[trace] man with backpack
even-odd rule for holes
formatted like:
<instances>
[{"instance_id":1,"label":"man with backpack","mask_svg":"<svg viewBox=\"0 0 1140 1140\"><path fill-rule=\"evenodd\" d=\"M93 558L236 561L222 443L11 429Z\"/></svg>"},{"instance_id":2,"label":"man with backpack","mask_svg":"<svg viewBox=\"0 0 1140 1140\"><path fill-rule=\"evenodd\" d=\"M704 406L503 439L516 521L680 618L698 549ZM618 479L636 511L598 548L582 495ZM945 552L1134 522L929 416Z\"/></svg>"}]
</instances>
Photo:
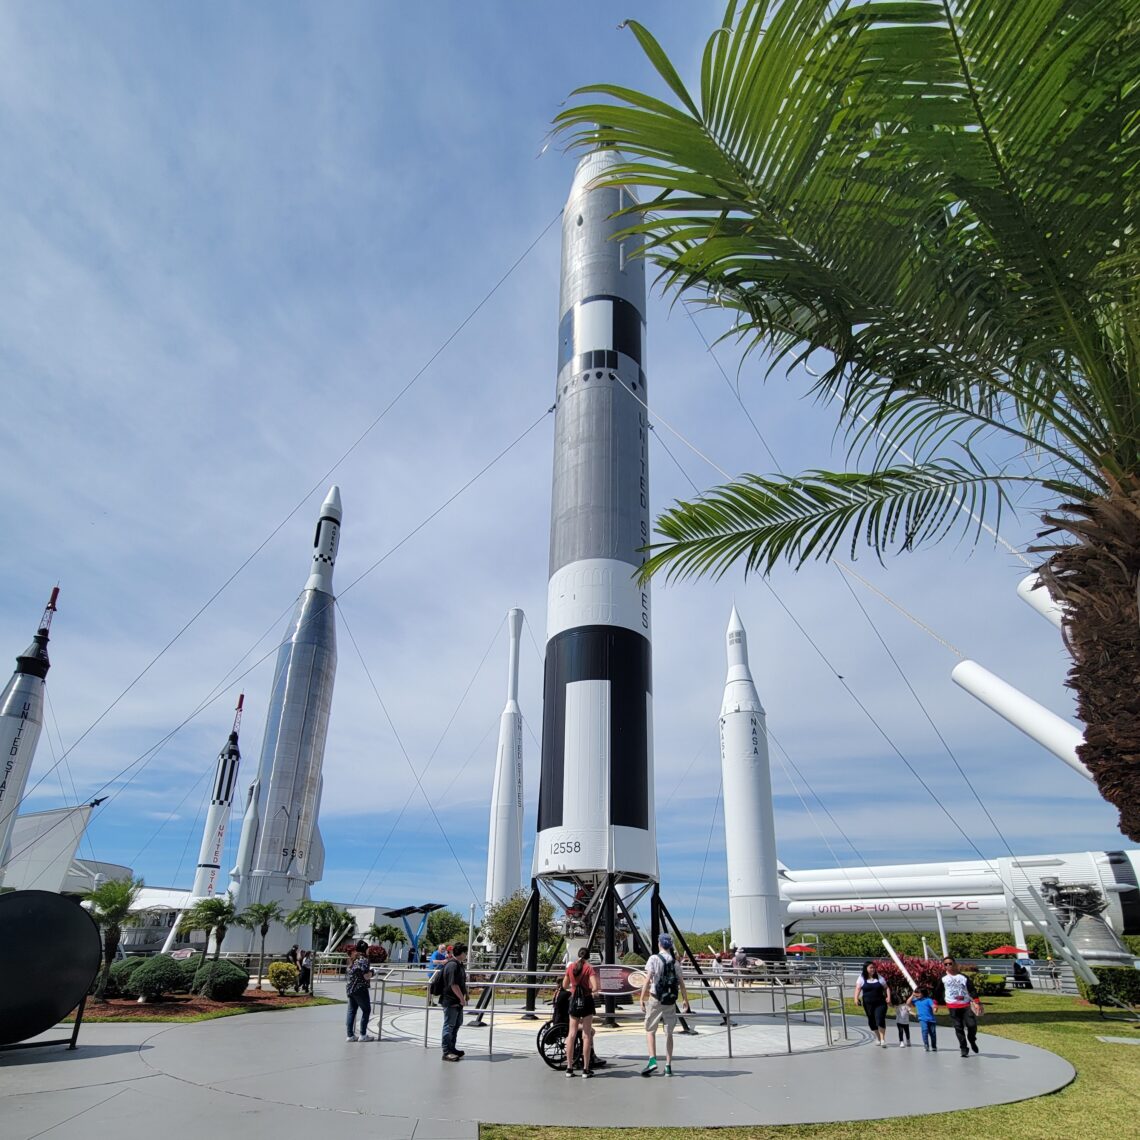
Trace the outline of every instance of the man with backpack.
<instances>
[{"instance_id":1,"label":"man with backpack","mask_svg":"<svg viewBox=\"0 0 1140 1140\"><path fill-rule=\"evenodd\" d=\"M465 964L467 946L463 943L455 943L451 956L432 979L431 990L439 999L443 1014L442 1047L443 1060L457 1063L464 1055L464 1051L456 1047L457 1034L462 1021L464 1007L468 999L468 994Z\"/></svg>"},{"instance_id":2,"label":"man with backpack","mask_svg":"<svg viewBox=\"0 0 1140 1140\"><path fill-rule=\"evenodd\" d=\"M640 1003L645 1016L645 1026L649 1058L640 1075L650 1077L657 1069L656 1031L659 1024L664 1025L666 1038L666 1053L665 1076L672 1076L673 1031L677 1021L677 998L684 1000L684 1013L690 1013L691 1009L683 979L673 953L673 939L668 933L662 933L658 940L659 951L650 957L645 968L646 977L640 996Z\"/></svg>"}]
</instances>

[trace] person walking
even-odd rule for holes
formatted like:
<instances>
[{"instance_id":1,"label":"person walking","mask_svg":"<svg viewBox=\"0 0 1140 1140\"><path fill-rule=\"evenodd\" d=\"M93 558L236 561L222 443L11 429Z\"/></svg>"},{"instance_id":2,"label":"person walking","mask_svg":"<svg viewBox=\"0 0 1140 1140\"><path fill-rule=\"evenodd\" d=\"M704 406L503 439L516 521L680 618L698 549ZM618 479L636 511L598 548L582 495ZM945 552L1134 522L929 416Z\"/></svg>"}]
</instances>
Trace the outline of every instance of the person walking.
<instances>
[{"instance_id":1,"label":"person walking","mask_svg":"<svg viewBox=\"0 0 1140 1140\"><path fill-rule=\"evenodd\" d=\"M659 1024L664 1026L666 1038L666 1053L665 1076L672 1076L673 1035L677 1019L677 1001L679 997L684 1001L684 1013L691 1013L691 1008L683 978L674 956L673 939L668 933L662 933L658 940L658 952L651 956L646 965L645 978L640 997L640 1004L645 1016L645 1028L649 1057L641 1075L647 1077L652 1075L657 1069L656 1031Z\"/></svg>"},{"instance_id":2,"label":"person walking","mask_svg":"<svg viewBox=\"0 0 1140 1140\"><path fill-rule=\"evenodd\" d=\"M928 1051L937 1051L937 1031L935 1004L929 990L924 987L920 987L908 1000L908 1005L914 1012L918 1019L920 1027L924 1049Z\"/></svg>"},{"instance_id":3,"label":"person walking","mask_svg":"<svg viewBox=\"0 0 1140 1140\"><path fill-rule=\"evenodd\" d=\"M440 1000L443 1014L442 1045L442 1056L444 1061L457 1062L465 1055L464 1051L457 1048L457 1034L462 1022L463 1011L468 999L467 979L465 966L467 947L465 943L457 942L451 949L451 957L446 960L443 966L443 990Z\"/></svg>"},{"instance_id":4,"label":"person walking","mask_svg":"<svg viewBox=\"0 0 1140 1140\"><path fill-rule=\"evenodd\" d=\"M910 1047L910 1008L907 1003L899 1002L895 1009L895 1017L900 1047Z\"/></svg>"},{"instance_id":5,"label":"person walking","mask_svg":"<svg viewBox=\"0 0 1140 1140\"><path fill-rule=\"evenodd\" d=\"M361 941L349 948L348 965L346 973L347 1012L346 1016L347 1030L346 1041L351 1042L376 1040L367 1032L371 1009L369 984L372 974L366 955L367 944ZM359 1038L355 1032L356 1014L359 1009L361 1025Z\"/></svg>"},{"instance_id":6,"label":"person walking","mask_svg":"<svg viewBox=\"0 0 1140 1140\"><path fill-rule=\"evenodd\" d=\"M303 950L300 955L299 974L297 988L299 992L311 992L311 982L312 960L311 951Z\"/></svg>"},{"instance_id":7,"label":"person walking","mask_svg":"<svg viewBox=\"0 0 1140 1140\"><path fill-rule=\"evenodd\" d=\"M861 1005L867 1018L869 1026L877 1038L877 1044L886 1049L886 1019L887 1009L891 999L889 985L879 974L875 962L867 962L862 969L861 976L856 984L855 995L855 1002Z\"/></svg>"},{"instance_id":8,"label":"person walking","mask_svg":"<svg viewBox=\"0 0 1140 1140\"><path fill-rule=\"evenodd\" d=\"M974 1009L975 993L972 982L961 971L953 957L945 957L942 963L946 971L942 979L944 1001L948 1009L963 1058L968 1058L971 1050L975 1053L979 1052L977 1041L977 1021Z\"/></svg>"},{"instance_id":9,"label":"person walking","mask_svg":"<svg viewBox=\"0 0 1140 1140\"><path fill-rule=\"evenodd\" d=\"M567 967L561 986L571 993L568 1007L569 1027L566 1043L566 1076L572 1078L574 1074L576 1045L580 1033L582 1040L583 1079L592 1077L593 1019L596 1011L594 997L601 987L597 975L589 961L589 948L583 945L578 951L576 962Z\"/></svg>"}]
</instances>

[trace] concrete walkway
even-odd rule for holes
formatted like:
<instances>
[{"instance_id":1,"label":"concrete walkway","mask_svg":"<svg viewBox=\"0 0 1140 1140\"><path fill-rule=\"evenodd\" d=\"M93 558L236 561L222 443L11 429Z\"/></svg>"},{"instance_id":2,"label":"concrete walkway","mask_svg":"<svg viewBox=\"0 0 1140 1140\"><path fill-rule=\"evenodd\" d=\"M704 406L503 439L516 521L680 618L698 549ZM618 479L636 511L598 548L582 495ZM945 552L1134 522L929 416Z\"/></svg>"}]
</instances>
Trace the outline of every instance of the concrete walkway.
<instances>
[{"instance_id":1,"label":"concrete walkway","mask_svg":"<svg viewBox=\"0 0 1140 1140\"><path fill-rule=\"evenodd\" d=\"M762 1057L695 1056L685 1037L676 1038L675 1077L639 1078L644 1058L636 1034L618 1033L601 1050L611 1063L587 1087L544 1065L533 1050L533 1023L528 1023L529 1051L511 1054L506 1032L497 1034L494 1054L488 1056L486 1031L463 1027L459 1043L468 1053L461 1063L443 1063L436 1048L396 1039L354 1044L344 1041L344 1007L330 1006L248 1015L186 1025L106 1024L84 1026L76 1053L60 1047L0 1053L0 1133L8 1140L56 1139L80 1134L113 1136L118 1140L196 1140L208 1135L256 1140L306 1140L334 1132L337 1139L452 1140L477 1136L478 1123L695 1126L806 1123L928 1113L1028 1099L1063 1087L1076 1076L1070 1064L1050 1053L1003 1039L980 1035L981 1055L961 1059L949 1026L941 1026L942 1049L936 1053L858 1043L846 1048Z\"/></svg>"}]
</instances>

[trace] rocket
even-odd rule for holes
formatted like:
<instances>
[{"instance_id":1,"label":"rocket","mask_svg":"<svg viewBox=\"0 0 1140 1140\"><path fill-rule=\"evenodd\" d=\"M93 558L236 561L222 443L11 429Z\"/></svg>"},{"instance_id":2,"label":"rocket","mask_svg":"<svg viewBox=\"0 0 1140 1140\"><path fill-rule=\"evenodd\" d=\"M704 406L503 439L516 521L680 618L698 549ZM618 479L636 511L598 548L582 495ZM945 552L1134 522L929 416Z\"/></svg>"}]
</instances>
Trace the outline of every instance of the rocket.
<instances>
[{"instance_id":1,"label":"rocket","mask_svg":"<svg viewBox=\"0 0 1140 1140\"><path fill-rule=\"evenodd\" d=\"M726 634L728 670L719 721L731 930L734 943L752 956L770 960L784 959L783 925L776 846L765 711L762 706L749 668L746 633L734 604Z\"/></svg>"},{"instance_id":2,"label":"rocket","mask_svg":"<svg viewBox=\"0 0 1140 1140\"><path fill-rule=\"evenodd\" d=\"M331 582L339 543L342 514L339 488L333 485L321 508L314 538L310 573L289 625L289 631L278 652L257 775L250 788L235 867L231 873L231 891L239 911L252 902L277 902L286 915L309 897L308 888L323 875L323 847L317 827L322 778L321 773L336 670L335 603ZM291 935L275 924L266 948L273 953L289 948Z\"/></svg>"},{"instance_id":3,"label":"rocket","mask_svg":"<svg viewBox=\"0 0 1140 1140\"><path fill-rule=\"evenodd\" d=\"M508 614L509 650L507 700L501 716L490 815L485 901L490 905L502 902L521 888L523 788L522 718L518 702L519 653L523 615L522 609L512 608Z\"/></svg>"},{"instance_id":4,"label":"rocket","mask_svg":"<svg viewBox=\"0 0 1140 1140\"><path fill-rule=\"evenodd\" d=\"M3 865L9 857L8 847L33 760L43 722L45 679L50 666L47 648L51 621L56 609L59 587L54 587L38 629L26 651L16 658L16 670L0 695L0 884L3 880Z\"/></svg>"},{"instance_id":5,"label":"rocket","mask_svg":"<svg viewBox=\"0 0 1140 1140\"><path fill-rule=\"evenodd\" d=\"M594 187L590 184L620 159L599 151L583 158L577 168L563 216L561 296L557 370L541 775L533 874L538 877L595 881L612 872L617 881L658 881L653 794L650 595L636 579L650 537L645 356L645 274L636 239L611 240L629 221L613 215L633 202L625 187Z\"/></svg>"},{"instance_id":6,"label":"rocket","mask_svg":"<svg viewBox=\"0 0 1140 1140\"><path fill-rule=\"evenodd\" d=\"M210 805L207 814L195 878L191 893L192 900L215 896L224 847L225 838L240 762L238 740L244 697L242 693L238 698L232 730L225 745L219 754Z\"/></svg>"}]
</instances>

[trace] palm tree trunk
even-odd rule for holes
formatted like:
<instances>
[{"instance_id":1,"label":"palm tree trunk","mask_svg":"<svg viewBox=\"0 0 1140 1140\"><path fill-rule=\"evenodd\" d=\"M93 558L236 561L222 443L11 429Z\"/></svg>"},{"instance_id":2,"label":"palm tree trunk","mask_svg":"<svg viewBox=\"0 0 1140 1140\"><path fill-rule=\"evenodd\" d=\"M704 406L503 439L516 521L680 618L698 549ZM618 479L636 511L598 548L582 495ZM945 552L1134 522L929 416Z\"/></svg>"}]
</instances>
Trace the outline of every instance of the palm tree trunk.
<instances>
[{"instance_id":1,"label":"palm tree trunk","mask_svg":"<svg viewBox=\"0 0 1140 1140\"><path fill-rule=\"evenodd\" d=\"M106 1003L105 992L109 979L110 970L122 934L117 926L108 926L104 935L104 960L97 985L93 995L93 1001L101 1003Z\"/></svg>"},{"instance_id":2,"label":"palm tree trunk","mask_svg":"<svg viewBox=\"0 0 1140 1140\"><path fill-rule=\"evenodd\" d=\"M264 928L261 932L260 949L258 972L258 981L255 988L260 991L262 988L262 977L264 968L265 946L265 940L267 932Z\"/></svg>"},{"instance_id":3,"label":"palm tree trunk","mask_svg":"<svg viewBox=\"0 0 1140 1140\"><path fill-rule=\"evenodd\" d=\"M1140 570L1140 480L1088 504L1066 506L1058 516L1045 516L1046 522L1076 539L1071 545L1049 548L1051 555L1042 572L1054 598L1066 606L1065 639L1074 661L1066 684L1077 694L1077 716L1086 724L1085 739L1078 754L1092 774L1102 795L1120 810L1120 831L1133 841L1140 841L1140 613L1138 609L1138 574Z\"/></svg>"}]
</instances>

